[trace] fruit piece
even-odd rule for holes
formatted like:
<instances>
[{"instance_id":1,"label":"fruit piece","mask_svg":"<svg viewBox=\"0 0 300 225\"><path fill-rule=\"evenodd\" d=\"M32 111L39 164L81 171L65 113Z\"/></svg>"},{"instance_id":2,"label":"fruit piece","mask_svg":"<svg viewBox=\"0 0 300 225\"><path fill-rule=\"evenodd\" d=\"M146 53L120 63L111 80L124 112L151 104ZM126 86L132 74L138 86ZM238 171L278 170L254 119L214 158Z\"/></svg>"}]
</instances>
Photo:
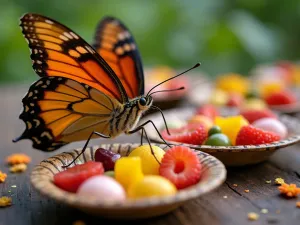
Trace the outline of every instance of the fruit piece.
<instances>
[{"instance_id":1,"label":"fruit piece","mask_svg":"<svg viewBox=\"0 0 300 225\"><path fill-rule=\"evenodd\" d=\"M105 175L113 178L115 177L115 172L113 171L107 171L103 174Z\"/></svg>"},{"instance_id":2,"label":"fruit piece","mask_svg":"<svg viewBox=\"0 0 300 225\"><path fill-rule=\"evenodd\" d=\"M220 106L225 105L228 100L228 95L225 91L217 89L213 91L210 97L210 103L214 105L218 105Z\"/></svg>"},{"instance_id":3,"label":"fruit piece","mask_svg":"<svg viewBox=\"0 0 300 225\"><path fill-rule=\"evenodd\" d=\"M225 74L221 76L219 76L216 80L216 88L220 89L229 93L238 93L243 95L248 92L248 91L250 87L250 83L247 78L246 78L239 74L229 73L230 74Z\"/></svg>"},{"instance_id":4,"label":"fruit piece","mask_svg":"<svg viewBox=\"0 0 300 225\"><path fill-rule=\"evenodd\" d=\"M260 86L260 92L262 97L265 97L271 94L282 91L284 87L284 86L281 81L277 80L279 81L272 81L274 82L270 81L266 82L261 85Z\"/></svg>"},{"instance_id":5,"label":"fruit piece","mask_svg":"<svg viewBox=\"0 0 300 225\"><path fill-rule=\"evenodd\" d=\"M101 175L97 175L90 178L83 182L78 189L77 194L82 197L90 197L92 196L94 200L101 202L104 201L124 201L126 198L126 194L124 189L117 181L110 177Z\"/></svg>"},{"instance_id":6,"label":"fruit piece","mask_svg":"<svg viewBox=\"0 0 300 225\"><path fill-rule=\"evenodd\" d=\"M247 119L249 123L252 123L257 120L264 118L272 118L277 119L276 113L275 115L271 110L267 109L260 109L262 110L256 109L247 109L249 110L245 110L241 111L240 115L241 115L246 119Z\"/></svg>"},{"instance_id":7,"label":"fruit piece","mask_svg":"<svg viewBox=\"0 0 300 225\"><path fill-rule=\"evenodd\" d=\"M193 152L190 148L183 146L175 146L166 151L161 163L159 171L161 176L165 177L173 183L178 189L182 189L190 186L196 184L200 180L201 172L201 165L195 152Z\"/></svg>"},{"instance_id":8,"label":"fruit piece","mask_svg":"<svg viewBox=\"0 0 300 225\"><path fill-rule=\"evenodd\" d=\"M282 105L295 103L297 101L296 97L292 92L286 91L283 91L279 92L273 93L269 95L265 98L265 100L268 105L274 106L275 105Z\"/></svg>"},{"instance_id":9,"label":"fruit piece","mask_svg":"<svg viewBox=\"0 0 300 225\"><path fill-rule=\"evenodd\" d=\"M133 157L122 157L118 160L116 161L115 168L115 179L127 190L129 186L143 179L144 175L143 176L142 169L141 158L139 157L135 157L131 156Z\"/></svg>"},{"instance_id":10,"label":"fruit piece","mask_svg":"<svg viewBox=\"0 0 300 225\"><path fill-rule=\"evenodd\" d=\"M222 131L220 127L215 125L213 127L212 126L208 132L208 136L210 136L214 134L221 133L222 133Z\"/></svg>"},{"instance_id":11,"label":"fruit piece","mask_svg":"<svg viewBox=\"0 0 300 225\"><path fill-rule=\"evenodd\" d=\"M192 124L196 123L201 124L207 129L205 130L209 130L213 125L213 122L211 118L203 115L197 115L193 116L189 121L188 119L188 124Z\"/></svg>"},{"instance_id":12,"label":"fruit piece","mask_svg":"<svg viewBox=\"0 0 300 225\"><path fill-rule=\"evenodd\" d=\"M206 116L212 119L213 119L217 116L219 115L219 111L218 110L215 106L210 104L205 104L207 105L204 105L200 107L196 110L196 115L201 115Z\"/></svg>"},{"instance_id":13,"label":"fruit piece","mask_svg":"<svg viewBox=\"0 0 300 225\"><path fill-rule=\"evenodd\" d=\"M98 162L102 162L102 163L104 167L105 171L114 170L115 162L121 157L120 154L115 153L111 151L102 148L98 148L95 153L95 161Z\"/></svg>"},{"instance_id":14,"label":"fruit piece","mask_svg":"<svg viewBox=\"0 0 300 225\"><path fill-rule=\"evenodd\" d=\"M215 121L215 125L219 126L224 134L228 137L233 145L235 145L236 137L238 133L242 127L249 124L248 122L243 116L239 115L238 116L222 117L216 117Z\"/></svg>"},{"instance_id":15,"label":"fruit piece","mask_svg":"<svg viewBox=\"0 0 300 225\"><path fill-rule=\"evenodd\" d=\"M248 99L245 101L244 102L240 108L244 110L256 109L258 110L267 109L267 105L266 104L263 100L254 98L250 98L252 99Z\"/></svg>"},{"instance_id":16,"label":"fruit piece","mask_svg":"<svg viewBox=\"0 0 300 225\"><path fill-rule=\"evenodd\" d=\"M157 146L152 145L152 148L154 152L154 156L152 153L151 150L150 145L147 144L134 149L128 156L131 157L136 157L134 156L140 157L141 161L143 174L152 175L158 175L159 173L159 165L160 165L157 161L157 159L160 163L162 159L164 154L165 154L165 151Z\"/></svg>"},{"instance_id":17,"label":"fruit piece","mask_svg":"<svg viewBox=\"0 0 300 225\"><path fill-rule=\"evenodd\" d=\"M135 199L147 197L152 197L156 196L157 197L162 196L160 197L166 196L170 196L176 194L177 190L174 184L167 179L163 177L156 175L146 175L143 179L136 183L130 186L127 193L129 198L133 198Z\"/></svg>"},{"instance_id":18,"label":"fruit piece","mask_svg":"<svg viewBox=\"0 0 300 225\"><path fill-rule=\"evenodd\" d=\"M205 127L201 124L189 124L181 128L175 129L171 129L170 131L171 135L168 135L167 131L165 130L161 132L162 137L166 140L184 143L190 144L199 145L203 143L207 137L207 131Z\"/></svg>"},{"instance_id":19,"label":"fruit piece","mask_svg":"<svg viewBox=\"0 0 300 225\"><path fill-rule=\"evenodd\" d=\"M231 95L230 93L229 98L226 104L226 105L230 107L238 107L243 103L243 99L242 95L234 93L232 94Z\"/></svg>"},{"instance_id":20,"label":"fruit piece","mask_svg":"<svg viewBox=\"0 0 300 225\"><path fill-rule=\"evenodd\" d=\"M54 175L54 184L63 189L70 192L76 192L79 186L87 179L93 176L97 175L101 175L104 173L104 169L102 163L100 162L89 161L83 164L77 165L76 165L58 173Z\"/></svg>"},{"instance_id":21,"label":"fruit piece","mask_svg":"<svg viewBox=\"0 0 300 225\"><path fill-rule=\"evenodd\" d=\"M220 133L215 133L217 134L214 134L209 137L208 138L205 143L205 145L216 146L231 146L231 142L229 138L224 134Z\"/></svg>"},{"instance_id":22,"label":"fruit piece","mask_svg":"<svg viewBox=\"0 0 300 225\"><path fill-rule=\"evenodd\" d=\"M286 127L283 123L276 119L272 118L261 118L263 119L256 120L252 125L257 128L259 128L263 130L268 131L275 133L279 135L281 139L284 139L287 135L288 132Z\"/></svg>"},{"instance_id":23,"label":"fruit piece","mask_svg":"<svg viewBox=\"0 0 300 225\"><path fill-rule=\"evenodd\" d=\"M274 142L280 140L280 136L272 132L262 130L262 129L257 128L253 127L255 126L250 125L242 127L236 139L236 145L256 145Z\"/></svg>"}]
</instances>

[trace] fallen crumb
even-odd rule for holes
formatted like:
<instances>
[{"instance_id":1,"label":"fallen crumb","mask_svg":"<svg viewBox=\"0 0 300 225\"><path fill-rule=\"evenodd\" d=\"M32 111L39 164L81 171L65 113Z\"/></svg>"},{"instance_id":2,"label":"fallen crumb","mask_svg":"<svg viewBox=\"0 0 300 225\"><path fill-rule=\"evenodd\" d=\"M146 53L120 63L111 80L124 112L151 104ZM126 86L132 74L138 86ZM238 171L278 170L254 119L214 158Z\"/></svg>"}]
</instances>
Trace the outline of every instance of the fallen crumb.
<instances>
[{"instance_id":1,"label":"fallen crumb","mask_svg":"<svg viewBox=\"0 0 300 225\"><path fill-rule=\"evenodd\" d=\"M244 191L244 192L249 193L251 191L247 189L245 190Z\"/></svg>"},{"instance_id":2,"label":"fallen crumb","mask_svg":"<svg viewBox=\"0 0 300 225\"><path fill-rule=\"evenodd\" d=\"M300 194L300 188L297 187L296 184L288 184L284 183L279 187L278 188L279 190L281 194L282 194L288 197L297 197L298 194Z\"/></svg>"},{"instance_id":3,"label":"fallen crumb","mask_svg":"<svg viewBox=\"0 0 300 225\"><path fill-rule=\"evenodd\" d=\"M300 201L299 201L297 202L296 203L296 207L300 208Z\"/></svg>"},{"instance_id":4,"label":"fallen crumb","mask_svg":"<svg viewBox=\"0 0 300 225\"><path fill-rule=\"evenodd\" d=\"M276 184L280 185L285 183L284 179L282 178L276 178L275 180L275 184Z\"/></svg>"},{"instance_id":5,"label":"fallen crumb","mask_svg":"<svg viewBox=\"0 0 300 225\"><path fill-rule=\"evenodd\" d=\"M86 223L80 220L76 220L78 221L73 222L73 225L86 225Z\"/></svg>"},{"instance_id":6,"label":"fallen crumb","mask_svg":"<svg viewBox=\"0 0 300 225\"><path fill-rule=\"evenodd\" d=\"M23 172L27 169L27 165L23 163L19 163L21 164L16 164L10 167L10 172L14 173L18 173Z\"/></svg>"},{"instance_id":7,"label":"fallen crumb","mask_svg":"<svg viewBox=\"0 0 300 225\"><path fill-rule=\"evenodd\" d=\"M233 184L234 188L235 187L239 186L237 184Z\"/></svg>"},{"instance_id":8,"label":"fallen crumb","mask_svg":"<svg viewBox=\"0 0 300 225\"><path fill-rule=\"evenodd\" d=\"M12 203L12 199L10 197L4 196L2 197L0 197L0 207L6 207L11 205Z\"/></svg>"},{"instance_id":9,"label":"fallen crumb","mask_svg":"<svg viewBox=\"0 0 300 225\"><path fill-rule=\"evenodd\" d=\"M266 214L268 213L268 209L263 208L262 210L261 208L261 213Z\"/></svg>"},{"instance_id":10,"label":"fallen crumb","mask_svg":"<svg viewBox=\"0 0 300 225\"><path fill-rule=\"evenodd\" d=\"M1 170L0 172L0 183L2 183L6 180L7 176L7 174L2 172Z\"/></svg>"},{"instance_id":11,"label":"fallen crumb","mask_svg":"<svg viewBox=\"0 0 300 225\"><path fill-rule=\"evenodd\" d=\"M259 215L257 213L251 212L249 213L248 214L248 219L252 221L254 221L258 219L259 217Z\"/></svg>"},{"instance_id":12,"label":"fallen crumb","mask_svg":"<svg viewBox=\"0 0 300 225\"><path fill-rule=\"evenodd\" d=\"M225 194L225 196L222 197L226 199L228 198Z\"/></svg>"},{"instance_id":13,"label":"fallen crumb","mask_svg":"<svg viewBox=\"0 0 300 225\"><path fill-rule=\"evenodd\" d=\"M280 214L281 211L280 210L276 210L276 214Z\"/></svg>"},{"instance_id":14,"label":"fallen crumb","mask_svg":"<svg viewBox=\"0 0 300 225\"><path fill-rule=\"evenodd\" d=\"M7 163L12 165L24 163L24 164L28 164L31 160L31 158L25 154L21 153L16 153L18 154L13 154L7 157L6 160Z\"/></svg>"},{"instance_id":15,"label":"fallen crumb","mask_svg":"<svg viewBox=\"0 0 300 225\"><path fill-rule=\"evenodd\" d=\"M271 184L271 180L267 180L265 181L267 184Z\"/></svg>"},{"instance_id":16,"label":"fallen crumb","mask_svg":"<svg viewBox=\"0 0 300 225\"><path fill-rule=\"evenodd\" d=\"M13 188L14 188L18 187L15 185L10 186Z\"/></svg>"}]
</instances>

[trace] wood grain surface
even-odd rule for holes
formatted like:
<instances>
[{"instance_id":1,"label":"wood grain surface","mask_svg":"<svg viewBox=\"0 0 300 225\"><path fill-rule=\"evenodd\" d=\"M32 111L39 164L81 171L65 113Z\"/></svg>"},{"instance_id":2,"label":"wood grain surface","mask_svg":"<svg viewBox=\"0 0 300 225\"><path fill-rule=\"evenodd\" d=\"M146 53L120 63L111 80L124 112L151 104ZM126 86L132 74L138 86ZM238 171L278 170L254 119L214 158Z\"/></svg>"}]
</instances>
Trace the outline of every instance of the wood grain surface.
<instances>
[{"instance_id":1,"label":"wood grain surface","mask_svg":"<svg viewBox=\"0 0 300 225\"><path fill-rule=\"evenodd\" d=\"M15 144L10 141L24 130L23 122L18 117L21 107L21 99L29 86L25 86L6 86L0 88L0 116L1 120L0 129L1 133L0 140L0 170L8 174L7 180L0 185L1 196L11 196L13 200L13 205L6 208L0 208L0 225L73 225L75 221L82 220L86 225L101 224L134 224L199 225L209 225L220 224L224 225L263 224L272 224L293 225L300 224L300 208L296 208L296 202L300 201L300 197L293 199L286 199L280 196L274 181L275 177L282 177L289 183L295 183L300 186L300 144L280 150L273 155L269 161L258 165L239 168L229 168L227 181L217 190L194 201L189 202L177 210L165 216L139 221L110 221L88 215L64 205L58 204L42 196L32 189L29 180L29 175L33 167L44 159L60 152L83 146L84 142L72 143L53 153L46 153L32 149L30 141L25 140ZM25 173L17 174L12 174L4 161L7 155L19 152L23 152L31 156L33 161L29 164L29 168ZM109 143L135 143L139 141L139 135L122 136L114 140L93 140L90 144ZM249 221L246 216L250 212L257 212L260 216L257 221ZM265 214L260 212L263 208L268 209L269 213ZM272 180L272 184L267 184L265 180ZM249 193L244 192L248 189Z\"/></svg>"}]
</instances>

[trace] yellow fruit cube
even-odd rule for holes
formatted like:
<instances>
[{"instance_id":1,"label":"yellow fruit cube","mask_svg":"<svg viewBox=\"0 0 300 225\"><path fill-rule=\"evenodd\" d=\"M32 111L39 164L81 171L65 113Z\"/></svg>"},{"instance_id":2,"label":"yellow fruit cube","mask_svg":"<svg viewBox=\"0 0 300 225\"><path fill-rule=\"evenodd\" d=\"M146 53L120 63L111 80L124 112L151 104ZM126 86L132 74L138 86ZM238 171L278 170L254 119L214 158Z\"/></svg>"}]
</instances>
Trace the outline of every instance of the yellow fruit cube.
<instances>
[{"instance_id":1,"label":"yellow fruit cube","mask_svg":"<svg viewBox=\"0 0 300 225\"><path fill-rule=\"evenodd\" d=\"M285 87L285 86L282 81L273 81L275 82L268 81L270 82L266 82L260 85L260 92L261 96L265 97L273 93L278 92L284 89Z\"/></svg>"},{"instance_id":2,"label":"yellow fruit cube","mask_svg":"<svg viewBox=\"0 0 300 225\"><path fill-rule=\"evenodd\" d=\"M154 156L152 153L151 150L150 145L146 144L147 145L143 145L133 150L132 151L129 155L129 157L140 157L141 161L142 168L143 174L148 175L158 175L159 173L159 169L160 163L165 153L165 151L157 146L152 145L152 148L154 152Z\"/></svg>"},{"instance_id":3,"label":"yellow fruit cube","mask_svg":"<svg viewBox=\"0 0 300 225\"><path fill-rule=\"evenodd\" d=\"M237 135L242 127L249 124L248 122L243 116L239 115L238 116L222 117L216 117L215 120L215 125L219 126L224 134L228 136L232 144L235 145Z\"/></svg>"},{"instance_id":4,"label":"yellow fruit cube","mask_svg":"<svg viewBox=\"0 0 300 225\"><path fill-rule=\"evenodd\" d=\"M139 157L122 157L116 161L115 166L115 179L123 186L125 190L127 190L129 186L143 179L144 175L143 176L142 169L141 158Z\"/></svg>"}]
</instances>

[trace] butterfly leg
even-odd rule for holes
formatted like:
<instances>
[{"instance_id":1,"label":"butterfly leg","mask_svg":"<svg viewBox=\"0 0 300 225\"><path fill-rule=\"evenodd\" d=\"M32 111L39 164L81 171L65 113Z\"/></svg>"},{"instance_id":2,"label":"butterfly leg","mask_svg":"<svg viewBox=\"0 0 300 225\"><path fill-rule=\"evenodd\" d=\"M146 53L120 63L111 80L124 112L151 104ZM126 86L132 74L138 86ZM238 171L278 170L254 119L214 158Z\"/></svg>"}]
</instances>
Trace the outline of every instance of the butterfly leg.
<instances>
[{"instance_id":1,"label":"butterfly leg","mask_svg":"<svg viewBox=\"0 0 300 225\"><path fill-rule=\"evenodd\" d=\"M109 136L107 136L95 131L93 131L90 135L85 144L83 148L80 153L80 154L77 155L72 162L65 166L61 166L64 168L67 168L68 167L78 159L85 151L87 147L90 140L94 134L99 136L103 138L112 138Z\"/></svg>"},{"instance_id":2,"label":"butterfly leg","mask_svg":"<svg viewBox=\"0 0 300 225\"><path fill-rule=\"evenodd\" d=\"M143 145L143 141L144 131L142 128L141 141L141 147Z\"/></svg>"}]
</instances>

